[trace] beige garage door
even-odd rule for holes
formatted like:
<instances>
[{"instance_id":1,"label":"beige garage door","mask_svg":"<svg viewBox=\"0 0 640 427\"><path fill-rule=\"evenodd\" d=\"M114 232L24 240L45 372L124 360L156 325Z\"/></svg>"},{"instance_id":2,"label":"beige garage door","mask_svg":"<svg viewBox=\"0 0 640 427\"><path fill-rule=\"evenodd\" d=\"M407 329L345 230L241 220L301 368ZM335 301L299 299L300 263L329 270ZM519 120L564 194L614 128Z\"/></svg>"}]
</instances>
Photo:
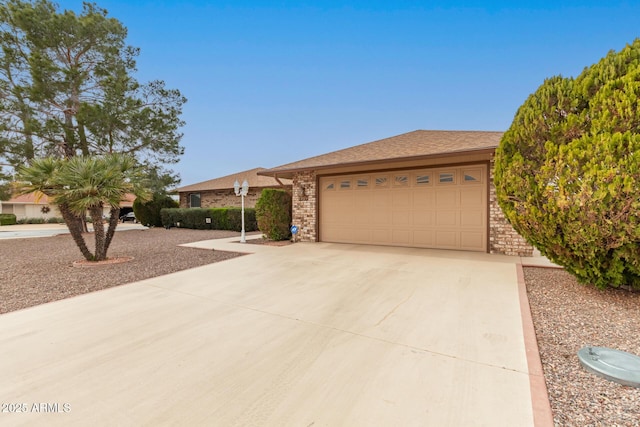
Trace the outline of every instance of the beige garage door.
<instances>
[{"instance_id":1,"label":"beige garage door","mask_svg":"<svg viewBox=\"0 0 640 427\"><path fill-rule=\"evenodd\" d=\"M487 251L487 165L466 166L320 177L319 222L320 240L325 242L356 243L479 251Z\"/></svg>"}]
</instances>

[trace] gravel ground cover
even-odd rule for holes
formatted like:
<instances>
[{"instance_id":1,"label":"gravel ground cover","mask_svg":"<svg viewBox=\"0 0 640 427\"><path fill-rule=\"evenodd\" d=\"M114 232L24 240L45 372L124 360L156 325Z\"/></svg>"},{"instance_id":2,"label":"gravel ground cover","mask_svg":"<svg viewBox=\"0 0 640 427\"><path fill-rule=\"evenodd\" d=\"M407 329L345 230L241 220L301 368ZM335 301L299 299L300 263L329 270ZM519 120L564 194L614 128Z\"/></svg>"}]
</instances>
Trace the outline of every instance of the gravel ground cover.
<instances>
[{"instance_id":1,"label":"gravel ground cover","mask_svg":"<svg viewBox=\"0 0 640 427\"><path fill-rule=\"evenodd\" d=\"M577 358L578 349L588 345L610 347L640 355L640 293L609 289L604 291L578 284L574 278L562 270L542 268L524 268L525 280L555 424L559 426L640 426L640 389L622 386L594 375L583 369ZM158 229L118 231L108 252L110 257L133 257L133 261L95 267L74 267L73 263L83 258L69 235L40 238L0 240L0 314L89 292L229 259L241 255L237 253L178 247L179 244L211 239L238 236L236 232L178 229Z\"/></svg>"},{"instance_id":2,"label":"gravel ground cover","mask_svg":"<svg viewBox=\"0 0 640 427\"><path fill-rule=\"evenodd\" d=\"M82 255L69 234L50 237L0 240L0 314L73 296L229 259L241 255L237 253L180 247L179 244L212 239L239 236L238 232L222 231L154 228L146 230L129 230L116 232L108 253L109 258L124 257L134 257L132 261L115 264L87 267L74 267L73 262L83 260ZM87 235L85 239L91 249L93 243L93 235Z\"/></svg>"},{"instance_id":3,"label":"gravel ground cover","mask_svg":"<svg viewBox=\"0 0 640 427\"><path fill-rule=\"evenodd\" d=\"M524 268L525 280L542 363L555 425L560 426L640 426L640 389L619 385L588 372L580 364L577 353L583 346L604 346L640 355L640 294L614 289L599 290L594 287L580 284L570 275L563 270L542 268Z\"/></svg>"}]
</instances>

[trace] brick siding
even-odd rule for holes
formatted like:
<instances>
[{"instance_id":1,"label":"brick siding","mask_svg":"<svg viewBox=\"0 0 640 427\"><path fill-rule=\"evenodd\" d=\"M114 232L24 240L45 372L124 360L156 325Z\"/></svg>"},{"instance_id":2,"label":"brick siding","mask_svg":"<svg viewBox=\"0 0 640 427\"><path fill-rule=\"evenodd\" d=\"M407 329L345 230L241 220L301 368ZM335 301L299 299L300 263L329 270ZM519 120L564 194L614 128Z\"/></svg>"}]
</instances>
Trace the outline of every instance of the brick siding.
<instances>
[{"instance_id":1,"label":"brick siding","mask_svg":"<svg viewBox=\"0 0 640 427\"><path fill-rule=\"evenodd\" d=\"M292 224L297 226L299 230L296 239L299 241L316 241L317 209L316 175L314 171L297 172L293 178L293 192L292 196L293 212Z\"/></svg>"},{"instance_id":2,"label":"brick siding","mask_svg":"<svg viewBox=\"0 0 640 427\"><path fill-rule=\"evenodd\" d=\"M529 257L533 255L533 246L529 244L526 240L515 231L504 215L497 201L496 190L493 183L495 162L493 157L490 163L490 189L489 200L490 218L489 239L490 253L519 256L525 256Z\"/></svg>"},{"instance_id":3,"label":"brick siding","mask_svg":"<svg viewBox=\"0 0 640 427\"><path fill-rule=\"evenodd\" d=\"M199 193L201 196L201 208L207 208L230 207L241 207L241 197L235 195L234 189L227 189L225 190L197 191L180 193L180 208L189 208L189 195ZM245 197L245 207L250 208L254 208L256 203L260 196L262 188L250 188L248 193Z\"/></svg>"}]
</instances>

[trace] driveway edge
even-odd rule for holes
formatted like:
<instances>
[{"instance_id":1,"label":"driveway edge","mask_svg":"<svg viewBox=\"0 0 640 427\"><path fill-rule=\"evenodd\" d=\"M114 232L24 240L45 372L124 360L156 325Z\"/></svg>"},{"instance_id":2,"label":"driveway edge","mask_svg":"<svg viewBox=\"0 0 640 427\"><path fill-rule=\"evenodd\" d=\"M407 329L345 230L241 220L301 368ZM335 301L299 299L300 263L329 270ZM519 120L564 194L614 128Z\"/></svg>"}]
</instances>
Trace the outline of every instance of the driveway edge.
<instances>
[{"instance_id":1,"label":"driveway edge","mask_svg":"<svg viewBox=\"0 0 640 427\"><path fill-rule=\"evenodd\" d=\"M517 263L516 266L519 297L525 346L529 375L534 423L535 427L543 427L554 426L553 416L551 408L538 346L525 283L523 267L521 263Z\"/></svg>"}]
</instances>

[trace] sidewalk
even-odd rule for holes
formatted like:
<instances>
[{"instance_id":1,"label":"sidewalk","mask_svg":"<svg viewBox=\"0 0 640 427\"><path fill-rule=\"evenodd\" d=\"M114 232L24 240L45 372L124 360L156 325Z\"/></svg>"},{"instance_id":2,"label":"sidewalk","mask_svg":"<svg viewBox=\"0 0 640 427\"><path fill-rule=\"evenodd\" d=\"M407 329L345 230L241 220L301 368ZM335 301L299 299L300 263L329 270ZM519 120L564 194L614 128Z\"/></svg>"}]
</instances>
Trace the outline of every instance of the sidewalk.
<instances>
[{"instance_id":1,"label":"sidewalk","mask_svg":"<svg viewBox=\"0 0 640 427\"><path fill-rule=\"evenodd\" d=\"M61 234L68 234L69 230L65 224L18 224L16 225L10 225L0 226L0 239L31 238L44 237L48 237ZM147 229L140 224L126 223L119 223L116 229L118 231L136 229ZM88 224L89 232L93 231L92 225Z\"/></svg>"}]
</instances>

